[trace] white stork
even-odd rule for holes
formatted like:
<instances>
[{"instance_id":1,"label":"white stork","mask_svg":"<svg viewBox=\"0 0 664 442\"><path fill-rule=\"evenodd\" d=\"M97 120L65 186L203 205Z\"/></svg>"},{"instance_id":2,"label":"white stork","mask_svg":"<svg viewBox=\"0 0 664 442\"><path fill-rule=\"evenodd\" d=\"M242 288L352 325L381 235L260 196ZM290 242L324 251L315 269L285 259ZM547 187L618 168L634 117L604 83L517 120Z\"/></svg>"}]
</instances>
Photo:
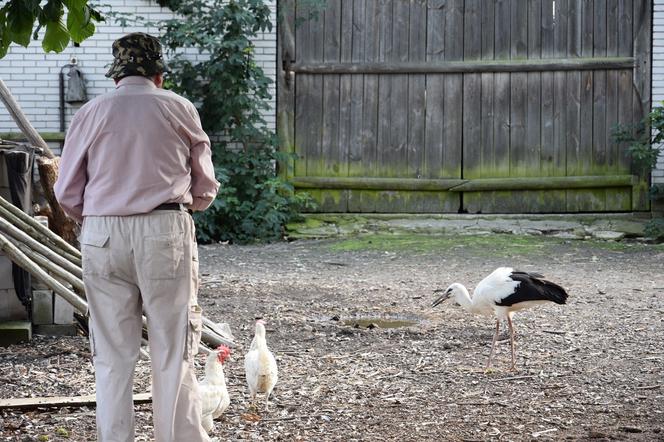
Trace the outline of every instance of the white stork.
<instances>
[{"instance_id":1,"label":"white stork","mask_svg":"<svg viewBox=\"0 0 664 442\"><path fill-rule=\"evenodd\" d=\"M515 370L515 357L514 330L512 322L512 316L516 311L548 302L553 302L557 304L565 304L568 296L565 290L557 284L544 279L543 274L522 272L508 267L500 267L485 278L476 286L472 298L464 285L457 283L451 285L437 298L431 303L433 308L450 297L454 298L457 303L472 313L486 315L496 315L496 328L486 369L490 368L496 342L499 334L501 320L507 319L510 335L512 365L510 370Z\"/></svg>"}]
</instances>

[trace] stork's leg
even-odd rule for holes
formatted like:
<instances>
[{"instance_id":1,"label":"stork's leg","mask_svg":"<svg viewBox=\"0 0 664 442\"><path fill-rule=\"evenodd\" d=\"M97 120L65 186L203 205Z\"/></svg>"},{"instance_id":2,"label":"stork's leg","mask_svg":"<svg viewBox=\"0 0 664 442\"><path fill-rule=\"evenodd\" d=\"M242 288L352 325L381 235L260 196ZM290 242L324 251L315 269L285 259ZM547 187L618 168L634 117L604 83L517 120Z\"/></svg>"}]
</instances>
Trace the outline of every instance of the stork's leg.
<instances>
[{"instance_id":1,"label":"stork's leg","mask_svg":"<svg viewBox=\"0 0 664 442\"><path fill-rule=\"evenodd\" d=\"M489 357L487 364L486 369L489 369L491 365L492 359L494 352L496 341L497 341L500 329L500 321L498 318L496 321L496 329L493 337L491 349Z\"/></svg>"},{"instance_id":2,"label":"stork's leg","mask_svg":"<svg viewBox=\"0 0 664 442\"><path fill-rule=\"evenodd\" d=\"M515 342L514 337L515 334L511 318L511 315L508 315L507 319L508 321L508 325L510 333L511 353L511 370L514 371L516 370L515 361Z\"/></svg>"}]
</instances>

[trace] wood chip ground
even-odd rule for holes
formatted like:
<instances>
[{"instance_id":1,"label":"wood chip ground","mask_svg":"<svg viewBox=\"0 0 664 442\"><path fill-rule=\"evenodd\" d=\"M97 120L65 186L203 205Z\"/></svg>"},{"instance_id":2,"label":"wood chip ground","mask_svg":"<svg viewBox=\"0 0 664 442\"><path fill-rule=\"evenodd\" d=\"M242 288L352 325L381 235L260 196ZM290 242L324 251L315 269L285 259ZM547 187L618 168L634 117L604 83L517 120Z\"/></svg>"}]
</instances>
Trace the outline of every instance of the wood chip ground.
<instances>
[{"instance_id":1,"label":"wood chip ground","mask_svg":"<svg viewBox=\"0 0 664 442\"><path fill-rule=\"evenodd\" d=\"M199 300L209 318L230 324L238 344L226 369L232 404L226 414L216 422L214 434L222 440L311 441L417 441L664 440L664 247L535 238L528 245L488 236L467 245L463 236L431 249L431 237L416 238L397 247L373 245L370 238L349 243L342 240L300 241L262 246L213 245L200 247L202 287ZM516 314L518 372L509 372L509 343L500 343L493 371L484 371L493 331L492 319L472 316L449 301L436 309L429 308L434 290L459 281L471 288L490 271L503 264L541 273L566 287L571 295L567 306L545 306ZM31 343L0 349L0 398L86 395L94 392L94 379L86 337L36 337ZM93 407L27 411L7 410L0 412L0 441L96 441ZM255 317L266 319L268 343L277 356L281 376L268 411L251 409L243 371L243 355L250 344ZM151 405L137 405L136 441L152 440ZM138 361L135 392L150 391L149 362ZM392 321L410 321L410 327L380 328ZM355 324L378 324L377 328L355 328ZM205 360L200 355L196 363L200 374Z\"/></svg>"}]
</instances>

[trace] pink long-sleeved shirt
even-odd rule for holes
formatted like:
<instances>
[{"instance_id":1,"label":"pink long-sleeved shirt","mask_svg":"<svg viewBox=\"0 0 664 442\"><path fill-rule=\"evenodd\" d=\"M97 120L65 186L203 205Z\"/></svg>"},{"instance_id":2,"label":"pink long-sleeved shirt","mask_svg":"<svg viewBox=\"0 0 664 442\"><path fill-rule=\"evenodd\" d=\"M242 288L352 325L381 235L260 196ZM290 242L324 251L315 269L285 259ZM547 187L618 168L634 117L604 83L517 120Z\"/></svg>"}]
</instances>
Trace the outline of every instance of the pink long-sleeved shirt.
<instances>
[{"instance_id":1,"label":"pink long-sleeved shirt","mask_svg":"<svg viewBox=\"0 0 664 442\"><path fill-rule=\"evenodd\" d=\"M217 193L219 185L215 178L208 136L203 131L197 111L191 102L175 93L158 88L150 79L131 75L119 81L115 90L91 100L76 113L68 130L60 162L59 176L54 188L57 199L66 213L79 222L85 216L115 215L120 216L151 212L159 204L172 202L187 204L194 210L204 210L211 204Z\"/></svg>"}]
</instances>

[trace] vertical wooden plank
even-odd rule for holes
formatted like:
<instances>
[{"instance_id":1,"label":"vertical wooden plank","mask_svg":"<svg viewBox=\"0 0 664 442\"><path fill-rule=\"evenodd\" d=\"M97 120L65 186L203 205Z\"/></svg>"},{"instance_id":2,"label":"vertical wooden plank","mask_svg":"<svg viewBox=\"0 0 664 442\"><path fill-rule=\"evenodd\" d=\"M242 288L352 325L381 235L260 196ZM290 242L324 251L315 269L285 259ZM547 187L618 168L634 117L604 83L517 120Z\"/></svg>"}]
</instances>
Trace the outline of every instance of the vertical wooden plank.
<instances>
[{"instance_id":1,"label":"vertical wooden plank","mask_svg":"<svg viewBox=\"0 0 664 442\"><path fill-rule=\"evenodd\" d=\"M618 11L618 56L633 56L633 15L632 0L619 0ZM631 125L633 112L632 93L633 73L630 68L629 70L622 70L618 72L618 124L621 126ZM624 142L618 145L617 162L618 164L617 169L619 174L627 174L631 173L630 166L630 160L628 154L628 143Z\"/></svg>"},{"instance_id":2,"label":"vertical wooden plank","mask_svg":"<svg viewBox=\"0 0 664 442\"><path fill-rule=\"evenodd\" d=\"M613 134L616 131L618 123L618 88L619 72L615 70L607 71L606 114L606 125L608 134L607 139L607 173L616 174L619 169L619 153L618 144L615 140ZM607 2L607 56L614 57L618 56L619 20L618 1ZM606 192L606 210L613 211L629 210L630 207L625 207L625 199L623 196L624 191L607 189Z\"/></svg>"},{"instance_id":3,"label":"vertical wooden plank","mask_svg":"<svg viewBox=\"0 0 664 442\"><path fill-rule=\"evenodd\" d=\"M388 153L391 148L391 128L392 112L399 112L399 109L392 109L392 103L393 83L390 75L379 75L378 125L377 162L376 176L384 176L389 173L389 162L390 158ZM378 0L379 12L380 42L379 60L382 62L388 62L393 61L394 52L393 43L393 0Z\"/></svg>"},{"instance_id":4,"label":"vertical wooden plank","mask_svg":"<svg viewBox=\"0 0 664 442\"><path fill-rule=\"evenodd\" d=\"M323 105L322 146L321 151L322 163L319 167L319 172L322 176L335 177L347 175L347 169L345 149L341 147L339 138L340 130L340 76L336 74L323 75ZM330 0L324 13L324 41L323 62L339 62L341 58L341 30L342 0ZM323 197L322 207L324 211L334 211L345 212L347 208L347 201L343 191L333 190L322 191Z\"/></svg>"},{"instance_id":5,"label":"vertical wooden plank","mask_svg":"<svg viewBox=\"0 0 664 442\"><path fill-rule=\"evenodd\" d=\"M480 165L479 178L485 178L492 177L496 167L494 151L494 73L484 73L480 75L481 80L481 107L480 130L481 143L480 154ZM486 60L494 60L495 15L495 1L480 1L481 37L481 59ZM463 194L463 209L469 213L490 212L494 206L493 192L473 192Z\"/></svg>"},{"instance_id":6,"label":"vertical wooden plank","mask_svg":"<svg viewBox=\"0 0 664 442\"><path fill-rule=\"evenodd\" d=\"M443 161L443 126L444 110L443 105L444 89L443 76L439 74L426 75L426 88L425 131L424 172L424 178L436 178L441 176ZM427 7L427 61L439 61L444 59L445 51L445 30L444 9L446 0L428 0Z\"/></svg>"},{"instance_id":7,"label":"vertical wooden plank","mask_svg":"<svg viewBox=\"0 0 664 442\"><path fill-rule=\"evenodd\" d=\"M443 143L443 164L442 177L457 178L461 177L462 147L462 135L463 115L462 111L463 101L463 74L446 74L444 78L444 94ZM463 18L464 0L448 0L444 9L445 29L445 61L457 61L463 59L463 40L464 36L463 29Z\"/></svg>"},{"instance_id":8,"label":"vertical wooden plank","mask_svg":"<svg viewBox=\"0 0 664 442\"><path fill-rule=\"evenodd\" d=\"M408 75L389 75L389 81L391 85L391 100L389 104L391 110L389 146L384 157L384 171L381 175L387 177L406 177L408 173L408 165L407 156L409 103L408 96ZM393 52L389 62L407 62L409 58L409 36L410 2L392 1L393 20L392 25L392 42Z\"/></svg>"},{"instance_id":9,"label":"vertical wooden plank","mask_svg":"<svg viewBox=\"0 0 664 442\"><path fill-rule=\"evenodd\" d=\"M358 172L357 176L375 176L377 157L378 123L379 80L377 75L364 75L364 93L362 101L362 127L361 138L362 166ZM380 17L378 0L365 0L365 18L364 33L365 37L364 54L364 60L368 62L380 61ZM349 198L349 207L353 210L369 213L375 211L375 198L371 198L368 192L359 192L357 199Z\"/></svg>"},{"instance_id":10,"label":"vertical wooden plank","mask_svg":"<svg viewBox=\"0 0 664 442\"><path fill-rule=\"evenodd\" d=\"M353 100L352 79L352 75L340 75L339 103L339 136L338 140L339 150L339 172L337 176L348 176L350 167L351 124L352 111L354 106L358 100ZM341 3L340 44L340 62L349 62L353 61L353 38L360 37L354 34L354 29L353 12L354 14L353 2Z\"/></svg>"},{"instance_id":11,"label":"vertical wooden plank","mask_svg":"<svg viewBox=\"0 0 664 442\"><path fill-rule=\"evenodd\" d=\"M510 80L510 143L509 147L510 175L515 177L526 176L537 172L528 170L526 160L527 156L526 133L528 78L528 73L512 73ZM510 17L510 59L525 59L528 55L528 0L511 0Z\"/></svg>"},{"instance_id":12,"label":"vertical wooden plank","mask_svg":"<svg viewBox=\"0 0 664 442\"><path fill-rule=\"evenodd\" d=\"M593 112L593 174L607 174L607 161L608 129L606 125L607 117L607 71L596 71L593 92L593 99L594 103ZM607 0L595 0L594 9L594 57L607 57Z\"/></svg>"},{"instance_id":13,"label":"vertical wooden plank","mask_svg":"<svg viewBox=\"0 0 664 442\"><path fill-rule=\"evenodd\" d=\"M277 4L282 20L278 29L279 36L277 50L277 78L276 82L277 90L277 134L279 141L279 152L290 154L295 153L295 85L287 68L288 64L295 62L295 0L285 0ZM290 156L277 163L277 171L280 177L290 179L293 175L295 163L294 158Z\"/></svg>"},{"instance_id":14,"label":"vertical wooden plank","mask_svg":"<svg viewBox=\"0 0 664 442\"><path fill-rule=\"evenodd\" d=\"M652 0L634 0L633 18L634 22L633 30L634 36L634 51L635 59L633 107L635 123L641 121L651 110L651 55L652 33ZM648 177L641 177L640 182L634 188L632 205L634 210L649 210L650 202L647 196Z\"/></svg>"},{"instance_id":15,"label":"vertical wooden plank","mask_svg":"<svg viewBox=\"0 0 664 442\"><path fill-rule=\"evenodd\" d=\"M513 161L513 166L517 169L512 171L512 177L519 173L519 176L540 176L541 133L542 101L541 72L533 72L525 74L513 75L512 82L524 82L525 92L525 129L522 139L523 149L518 162L518 167ZM518 6L524 9L525 18L513 15L513 19L516 19L525 30L526 48L528 59L542 59L542 0L528 0L525 4ZM544 192L535 191L520 192L519 197L523 203L524 211L532 212L549 211L542 205L546 202L541 197ZM521 136L513 133L512 140L517 136Z\"/></svg>"},{"instance_id":16,"label":"vertical wooden plank","mask_svg":"<svg viewBox=\"0 0 664 442\"><path fill-rule=\"evenodd\" d=\"M569 176L578 176L583 174L581 166L580 144L581 118L581 71L569 71L567 76L565 124L566 128L565 139L567 164L565 173ZM582 12L581 3L576 1L570 1L568 4L568 31L567 50L569 58L580 57L582 50ZM573 192L567 191L566 196L567 202L565 207L569 210L569 200L574 199Z\"/></svg>"},{"instance_id":17,"label":"vertical wooden plank","mask_svg":"<svg viewBox=\"0 0 664 442\"><path fill-rule=\"evenodd\" d=\"M550 176L552 172L552 163L555 156L555 151L554 138L555 134L554 117L554 94L555 84L553 72L543 72L541 75L541 139L540 162L540 172L541 176ZM542 58L548 59L556 57L555 37L554 0L542 0Z\"/></svg>"},{"instance_id":18,"label":"vertical wooden plank","mask_svg":"<svg viewBox=\"0 0 664 442\"><path fill-rule=\"evenodd\" d=\"M553 146L552 152L554 157L549 160L548 176L566 176L566 139L567 135L566 120L566 109L568 104L566 100L566 72L555 72L553 76L554 88L553 127L554 131ZM568 34L568 0L556 0L554 7L554 58L567 58ZM547 193L546 211L553 212L566 211L566 191L553 191Z\"/></svg>"},{"instance_id":19,"label":"vertical wooden plank","mask_svg":"<svg viewBox=\"0 0 664 442\"><path fill-rule=\"evenodd\" d=\"M508 177L510 165L509 151L510 141L510 73L497 73L494 77L494 145L495 167L492 173L492 177ZM511 21L510 17L511 9L509 0L497 0L495 7L494 30L494 50L495 58L504 60L510 58L510 25Z\"/></svg>"},{"instance_id":20,"label":"vertical wooden plank","mask_svg":"<svg viewBox=\"0 0 664 442\"><path fill-rule=\"evenodd\" d=\"M526 155L524 159L527 176L538 176L540 172L541 128L541 73L537 72L527 73L527 95L526 114L527 122L525 138L525 143ZM527 35L527 43L528 41L527 54L529 59L538 59L542 57L542 0L528 0Z\"/></svg>"},{"instance_id":21,"label":"vertical wooden plank","mask_svg":"<svg viewBox=\"0 0 664 442\"><path fill-rule=\"evenodd\" d=\"M364 123L364 84L366 75L350 75L351 88L349 126L349 143L348 176L365 176L365 171L363 165L363 161L365 153L363 148L364 144L362 139L363 135L362 131ZM365 17L366 7L365 0L354 0L353 2L351 30L344 30L345 34L351 34L351 60L356 63L364 62L365 58L365 43L369 29L365 24Z\"/></svg>"},{"instance_id":22,"label":"vertical wooden plank","mask_svg":"<svg viewBox=\"0 0 664 442\"><path fill-rule=\"evenodd\" d=\"M309 101L312 91L312 76L304 75L297 75L295 78L295 147L295 153L297 156L294 166L294 176L306 176L306 165L310 140L308 139L309 133L309 126L312 122L312 105ZM296 12L296 18L302 23L295 27L295 32L296 62L301 63L305 62L311 58L312 46L312 41L309 37L310 27L310 21L301 22L303 17Z\"/></svg>"},{"instance_id":23,"label":"vertical wooden plank","mask_svg":"<svg viewBox=\"0 0 664 442\"><path fill-rule=\"evenodd\" d=\"M470 179L481 178L482 145L481 122L482 113L481 108L482 87L481 74L464 74L463 79L463 168L462 177ZM482 43L481 34L476 31L481 28L481 0L466 0L464 15L464 60L479 60L482 56Z\"/></svg>"},{"instance_id":24,"label":"vertical wooden plank","mask_svg":"<svg viewBox=\"0 0 664 442\"><path fill-rule=\"evenodd\" d=\"M408 75L408 130L407 153L407 176L414 178L421 178L424 172L423 168L424 164L425 124L426 89L426 75ZM410 5L409 34L409 61L414 62L426 62L427 24L427 0L414 0Z\"/></svg>"},{"instance_id":25,"label":"vertical wooden plank","mask_svg":"<svg viewBox=\"0 0 664 442\"><path fill-rule=\"evenodd\" d=\"M579 142L576 171L581 175L591 175L595 174L593 163L594 129L594 93L596 80L594 71L583 71L581 74ZM581 35L581 57L593 57L594 53L595 25L595 0L581 0L580 11L582 24ZM568 211L603 211L605 206L605 190L576 190L567 192L568 205Z\"/></svg>"},{"instance_id":26,"label":"vertical wooden plank","mask_svg":"<svg viewBox=\"0 0 664 442\"><path fill-rule=\"evenodd\" d=\"M305 158L306 156L306 176L321 176L323 167L322 166L323 160L322 151L323 139L322 141L323 123L323 76L319 76L313 75L309 81L308 87L304 93L310 94L307 100L310 105L306 111L314 115L307 116L307 121L304 122L305 128L308 131ZM303 62L320 62L324 61L324 32L320 32L325 25L324 15L316 20L308 22L308 32L306 36L311 46L303 57Z\"/></svg>"},{"instance_id":27,"label":"vertical wooden plank","mask_svg":"<svg viewBox=\"0 0 664 442\"><path fill-rule=\"evenodd\" d=\"M510 173L510 133L511 115L510 111L511 97L511 73L495 73L493 89L494 96L493 111L494 135L493 160L494 166L491 173L491 177L508 177ZM497 0L494 6L494 59L503 60L510 59L511 53L511 0ZM506 197L512 192L491 192L484 201L483 213L505 212L510 210L505 204L511 200Z\"/></svg>"}]
</instances>

